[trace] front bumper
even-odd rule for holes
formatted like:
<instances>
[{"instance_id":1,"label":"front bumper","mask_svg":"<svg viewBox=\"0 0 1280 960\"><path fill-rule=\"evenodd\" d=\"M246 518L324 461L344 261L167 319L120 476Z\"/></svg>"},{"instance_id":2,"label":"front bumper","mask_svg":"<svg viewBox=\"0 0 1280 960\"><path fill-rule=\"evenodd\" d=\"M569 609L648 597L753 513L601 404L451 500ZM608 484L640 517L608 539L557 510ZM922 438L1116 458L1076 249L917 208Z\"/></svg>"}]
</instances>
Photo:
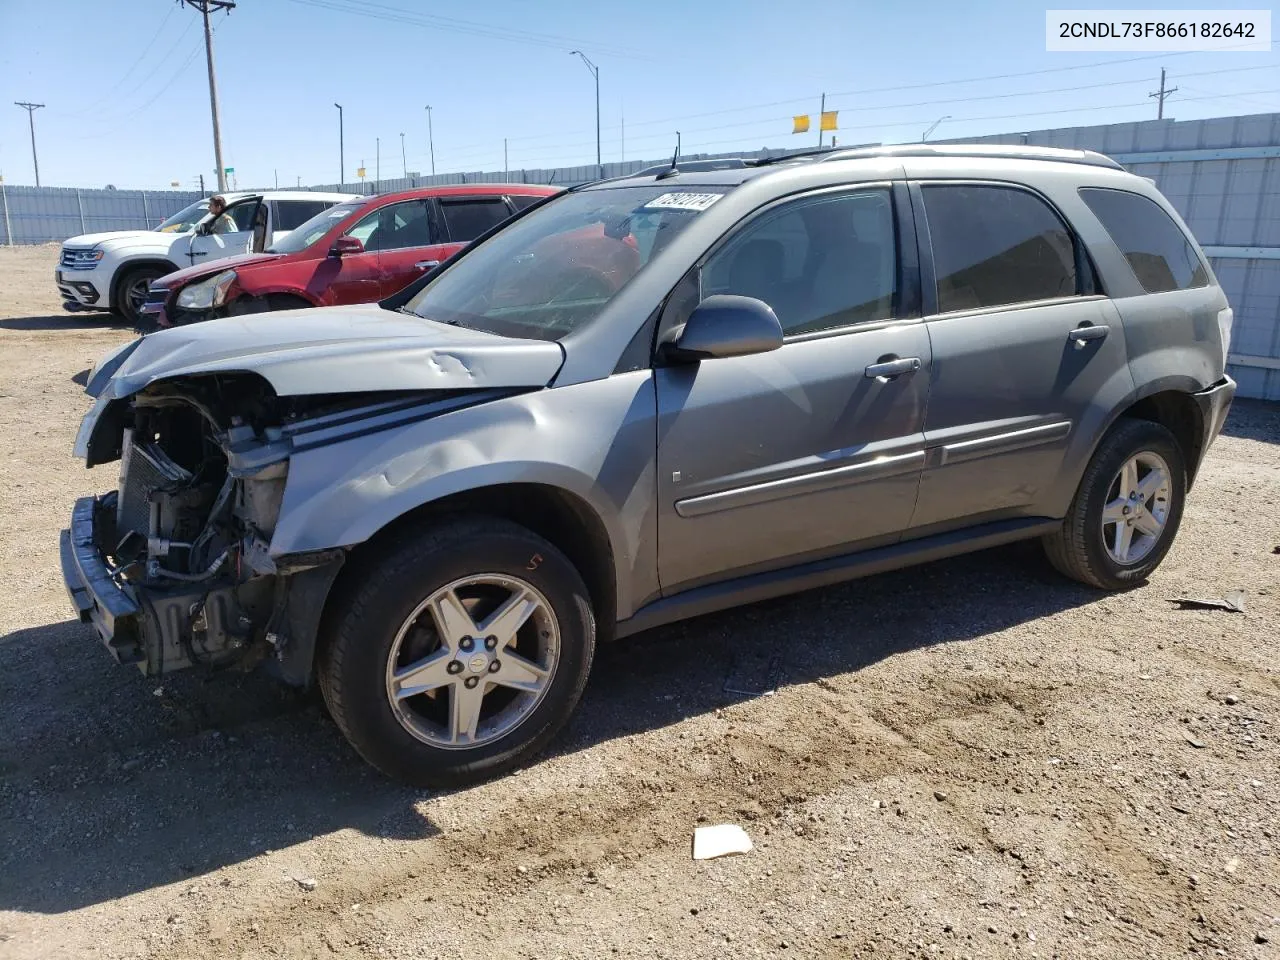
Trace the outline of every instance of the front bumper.
<instances>
[{"instance_id":1,"label":"front bumper","mask_svg":"<svg viewBox=\"0 0 1280 960\"><path fill-rule=\"evenodd\" d=\"M94 271L79 271L59 267L55 272L55 282L58 290L66 303L81 307L108 306L104 298L105 286L101 279L93 277Z\"/></svg>"},{"instance_id":2,"label":"front bumper","mask_svg":"<svg viewBox=\"0 0 1280 960\"><path fill-rule=\"evenodd\" d=\"M132 591L121 586L111 577L107 563L98 547L95 533L98 511L114 509L114 493L103 497L79 498L74 505L70 529L61 530L60 545L62 574L73 606L82 622L92 623L101 641L119 663L140 663L145 659L140 621L140 606Z\"/></svg>"}]
</instances>

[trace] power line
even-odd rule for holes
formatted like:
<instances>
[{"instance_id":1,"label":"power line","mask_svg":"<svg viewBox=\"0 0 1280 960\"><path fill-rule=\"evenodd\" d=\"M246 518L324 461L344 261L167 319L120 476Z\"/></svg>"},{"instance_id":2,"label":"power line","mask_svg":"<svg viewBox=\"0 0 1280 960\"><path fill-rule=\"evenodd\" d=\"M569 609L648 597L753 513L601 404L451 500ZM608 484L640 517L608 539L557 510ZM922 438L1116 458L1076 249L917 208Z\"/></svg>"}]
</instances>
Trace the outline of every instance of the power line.
<instances>
[{"instance_id":1,"label":"power line","mask_svg":"<svg viewBox=\"0 0 1280 960\"><path fill-rule=\"evenodd\" d=\"M985 95L841 108L840 113L853 113L982 102L1032 96L1044 96L1120 86L1141 84L1146 81L1139 79L1111 81L1042 90L1009 92ZM788 122L790 117L774 116L699 128L701 133L769 124ZM592 144L584 140L573 142L527 148L520 151L523 156L535 156L549 152L588 147ZM1274 70L1273 64L1231 68L1184 74L1188 77L1232 74L1258 70ZM452 156L456 159L464 159L469 156L490 155L493 149L490 145L477 145L454 150ZM508 138L512 144L575 135L563 132ZM668 130L653 134L641 134L632 140L664 139L670 136ZM810 103L813 98L809 97L796 101L783 101L783 103L801 102ZM671 118L671 122L685 120L691 117ZM1081 106L1071 110L1080 111L1091 108ZM855 126L844 129L860 129Z\"/></svg>"},{"instance_id":2,"label":"power line","mask_svg":"<svg viewBox=\"0 0 1280 960\"><path fill-rule=\"evenodd\" d=\"M626 48L551 34L544 34L512 28L498 27L431 14L425 14L385 4L361 1L357 6L352 0L290 0L302 5L396 23L418 26L467 35L553 49L562 50L567 46L588 46L611 57L652 61L657 59Z\"/></svg>"}]
</instances>

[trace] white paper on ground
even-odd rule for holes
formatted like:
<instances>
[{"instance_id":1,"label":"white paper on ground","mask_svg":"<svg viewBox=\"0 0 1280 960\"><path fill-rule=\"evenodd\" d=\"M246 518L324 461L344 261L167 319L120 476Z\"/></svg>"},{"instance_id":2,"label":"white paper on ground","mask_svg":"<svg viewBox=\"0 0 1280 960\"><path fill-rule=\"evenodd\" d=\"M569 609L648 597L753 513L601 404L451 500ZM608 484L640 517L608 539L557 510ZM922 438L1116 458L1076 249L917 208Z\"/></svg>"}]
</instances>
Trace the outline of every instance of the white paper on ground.
<instances>
[{"instance_id":1,"label":"white paper on ground","mask_svg":"<svg viewBox=\"0 0 1280 960\"><path fill-rule=\"evenodd\" d=\"M706 860L732 854L748 853L753 847L751 840L743 828L733 824L722 824L714 826L696 828L694 832L692 856L694 860Z\"/></svg>"}]
</instances>

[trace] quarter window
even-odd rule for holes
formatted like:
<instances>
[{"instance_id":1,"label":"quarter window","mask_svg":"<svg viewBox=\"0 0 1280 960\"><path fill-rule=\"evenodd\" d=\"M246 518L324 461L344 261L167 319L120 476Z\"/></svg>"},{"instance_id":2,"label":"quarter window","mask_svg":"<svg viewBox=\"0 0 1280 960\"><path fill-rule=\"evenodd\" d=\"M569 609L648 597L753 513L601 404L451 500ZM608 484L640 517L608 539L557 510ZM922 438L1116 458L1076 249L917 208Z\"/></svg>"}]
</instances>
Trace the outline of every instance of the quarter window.
<instances>
[{"instance_id":1,"label":"quarter window","mask_svg":"<svg viewBox=\"0 0 1280 960\"><path fill-rule=\"evenodd\" d=\"M1064 222L1042 199L1027 191L1008 187L958 184L922 187L933 252L939 312L947 312L1074 296L1079 292L1074 241Z\"/></svg>"},{"instance_id":2,"label":"quarter window","mask_svg":"<svg viewBox=\"0 0 1280 960\"><path fill-rule=\"evenodd\" d=\"M1150 294L1206 286L1209 281L1204 264L1183 232L1164 210L1147 197L1125 191L1101 188L1081 188L1078 193L1098 218L1126 259L1143 288Z\"/></svg>"},{"instance_id":3,"label":"quarter window","mask_svg":"<svg viewBox=\"0 0 1280 960\"><path fill-rule=\"evenodd\" d=\"M464 200L442 200L442 209L449 232L452 242L469 242L508 218L511 212L502 198L476 198Z\"/></svg>"},{"instance_id":4,"label":"quarter window","mask_svg":"<svg viewBox=\"0 0 1280 960\"><path fill-rule=\"evenodd\" d=\"M772 307L787 335L797 335L890 318L897 289L896 234L890 191L876 189L838 196L826 196L793 202L748 224L710 259L703 270L701 295L732 294L758 298Z\"/></svg>"}]
</instances>

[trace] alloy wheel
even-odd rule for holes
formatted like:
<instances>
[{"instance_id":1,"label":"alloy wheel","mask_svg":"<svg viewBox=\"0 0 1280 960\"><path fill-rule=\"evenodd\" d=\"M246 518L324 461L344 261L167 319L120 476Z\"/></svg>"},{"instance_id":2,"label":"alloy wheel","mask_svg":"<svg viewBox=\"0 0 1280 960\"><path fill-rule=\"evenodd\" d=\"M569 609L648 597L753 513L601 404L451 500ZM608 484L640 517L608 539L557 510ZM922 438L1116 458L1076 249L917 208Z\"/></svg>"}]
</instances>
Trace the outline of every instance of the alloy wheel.
<instances>
[{"instance_id":1,"label":"alloy wheel","mask_svg":"<svg viewBox=\"0 0 1280 960\"><path fill-rule=\"evenodd\" d=\"M435 591L412 611L398 631L387 660L386 693L394 714L405 730L421 741L444 749L471 749L508 735L532 714L549 689L559 661L560 629L550 603L535 587L520 578L499 574L480 574L458 579Z\"/></svg>"},{"instance_id":2,"label":"alloy wheel","mask_svg":"<svg viewBox=\"0 0 1280 960\"><path fill-rule=\"evenodd\" d=\"M1141 562L1155 547L1163 536L1170 513L1172 485L1172 473L1164 459L1154 452L1142 451L1127 459L1110 485L1101 520L1104 546L1109 557L1118 564L1126 566Z\"/></svg>"}]
</instances>

